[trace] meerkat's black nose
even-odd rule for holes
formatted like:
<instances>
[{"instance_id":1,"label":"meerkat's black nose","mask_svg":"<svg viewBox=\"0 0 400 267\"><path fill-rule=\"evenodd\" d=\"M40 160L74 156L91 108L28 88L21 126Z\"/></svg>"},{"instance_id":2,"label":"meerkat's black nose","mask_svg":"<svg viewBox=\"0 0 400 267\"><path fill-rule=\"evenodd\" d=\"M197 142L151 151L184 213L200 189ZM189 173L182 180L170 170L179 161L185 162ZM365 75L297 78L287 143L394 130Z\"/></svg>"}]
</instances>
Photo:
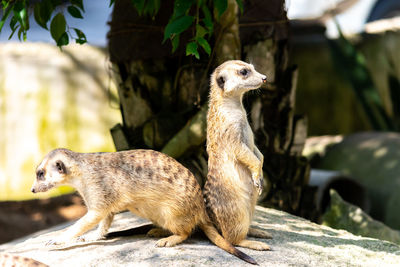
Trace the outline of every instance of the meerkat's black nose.
<instances>
[{"instance_id":1,"label":"meerkat's black nose","mask_svg":"<svg viewBox=\"0 0 400 267\"><path fill-rule=\"evenodd\" d=\"M36 193L36 191L33 187L31 190L32 193Z\"/></svg>"},{"instance_id":2,"label":"meerkat's black nose","mask_svg":"<svg viewBox=\"0 0 400 267\"><path fill-rule=\"evenodd\" d=\"M267 78L265 77L263 78L262 79L263 83L266 83L267 82Z\"/></svg>"}]
</instances>

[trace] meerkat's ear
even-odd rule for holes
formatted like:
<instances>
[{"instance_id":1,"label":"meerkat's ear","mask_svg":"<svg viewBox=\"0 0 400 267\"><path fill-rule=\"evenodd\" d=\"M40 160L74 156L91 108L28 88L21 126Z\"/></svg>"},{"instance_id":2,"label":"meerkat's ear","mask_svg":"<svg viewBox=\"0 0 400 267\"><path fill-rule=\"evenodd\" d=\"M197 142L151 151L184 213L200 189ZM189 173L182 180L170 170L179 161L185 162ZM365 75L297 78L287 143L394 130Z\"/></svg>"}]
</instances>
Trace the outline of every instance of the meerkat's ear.
<instances>
[{"instance_id":1,"label":"meerkat's ear","mask_svg":"<svg viewBox=\"0 0 400 267\"><path fill-rule=\"evenodd\" d=\"M216 81L219 87L223 90L224 90L224 87L226 79L225 79L224 75L220 74L216 79Z\"/></svg>"}]
</instances>

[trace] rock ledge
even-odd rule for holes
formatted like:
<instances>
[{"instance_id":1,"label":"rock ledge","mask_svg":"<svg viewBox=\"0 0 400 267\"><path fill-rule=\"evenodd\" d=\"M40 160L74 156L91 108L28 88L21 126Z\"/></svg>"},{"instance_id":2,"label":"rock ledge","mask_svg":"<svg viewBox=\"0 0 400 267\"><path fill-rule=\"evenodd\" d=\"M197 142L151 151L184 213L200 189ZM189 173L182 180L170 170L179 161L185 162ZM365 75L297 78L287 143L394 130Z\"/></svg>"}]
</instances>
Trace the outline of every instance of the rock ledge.
<instances>
[{"instance_id":1,"label":"rock ledge","mask_svg":"<svg viewBox=\"0 0 400 267\"><path fill-rule=\"evenodd\" d=\"M272 251L255 251L241 248L241 250L251 256L262 266L397 266L400 262L400 247L390 242L356 236L344 231L322 226L277 210L257 207L253 225L258 228L267 230L275 239L263 241L271 245ZM0 253L5 252L32 258L52 266L220 266L251 266L220 249L208 241L197 238L190 238L182 244L172 248L155 248L156 239L143 236L124 237L90 243L78 243L69 247L48 247L44 246L47 240L56 235L58 230L65 228L68 224L64 224L0 246ZM136 217L129 213L121 213L116 216L112 226L111 231L126 229L147 222L142 219Z\"/></svg>"}]
</instances>

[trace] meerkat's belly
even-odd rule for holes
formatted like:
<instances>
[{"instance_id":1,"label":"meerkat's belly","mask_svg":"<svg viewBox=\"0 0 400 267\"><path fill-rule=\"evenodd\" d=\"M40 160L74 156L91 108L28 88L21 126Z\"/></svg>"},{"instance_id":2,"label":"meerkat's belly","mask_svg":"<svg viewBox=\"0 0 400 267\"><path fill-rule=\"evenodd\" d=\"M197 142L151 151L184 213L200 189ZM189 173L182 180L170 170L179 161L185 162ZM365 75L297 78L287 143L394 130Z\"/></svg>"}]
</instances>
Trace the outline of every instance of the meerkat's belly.
<instances>
[{"instance_id":1,"label":"meerkat's belly","mask_svg":"<svg viewBox=\"0 0 400 267\"><path fill-rule=\"evenodd\" d=\"M130 204L132 205L128 206L128 208L131 212L140 217L145 218L153 222L162 227L164 227L166 223L166 219L169 211L163 204L164 203L154 203L142 201L140 202L136 202Z\"/></svg>"},{"instance_id":2,"label":"meerkat's belly","mask_svg":"<svg viewBox=\"0 0 400 267\"><path fill-rule=\"evenodd\" d=\"M256 203L258 195L256 188L252 182L251 173L249 169L241 163L239 162L235 162L234 166L238 176L239 176L241 181L243 181L243 187L245 191L246 196L245 201L247 205L247 209L249 213L249 215L251 218L254 211L254 206Z\"/></svg>"},{"instance_id":3,"label":"meerkat's belly","mask_svg":"<svg viewBox=\"0 0 400 267\"><path fill-rule=\"evenodd\" d=\"M242 210L248 213L248 217L251 218L253 213L254 205L254 200L257 196L255 188L252 182L251 173L248 168L241 163L236 161L230 161L225 163L224 163L222 168L223 172L223 177L230 180L225 182L229 185L233 185L229 192L232 192L232 199L229 201L235 202L235 206L237 206L237 209Z\"/></svg>"},{"instance_id":4,"label":"meerkat's belly","mask_svg":"<svg viewBox=\"0 0 400 267\"><path fill-rule=\"evenodd\" d=\"M169 229L171 222L187 215L200 213L199 210L203 200L200 187L194 177L190 179L192 177L187 177L186 181L179 179L170 182L166 181L149 183L145 185L137 187L130 195L129 199L126 206L132 213L149 220L163 228ZM197 222L193 216L193 225Z\"/></svg>"}]
</instances>

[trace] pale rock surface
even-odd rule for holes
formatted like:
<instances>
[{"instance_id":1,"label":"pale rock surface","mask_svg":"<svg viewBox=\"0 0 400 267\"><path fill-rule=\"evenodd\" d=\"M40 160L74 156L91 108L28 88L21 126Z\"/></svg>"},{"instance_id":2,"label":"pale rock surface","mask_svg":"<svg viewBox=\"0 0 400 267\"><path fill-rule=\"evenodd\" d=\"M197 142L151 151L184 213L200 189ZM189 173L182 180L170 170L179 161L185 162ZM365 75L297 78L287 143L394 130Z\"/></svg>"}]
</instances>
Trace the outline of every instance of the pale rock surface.
<instances>
[{"instance_id":1,"label":"pale rock surface","mask_svg":"<svg viewBox=\"0 0 400 267\"><path fill-rule=\"evenodd\" d=\"M271 246L272 251L256 251L240 248L246 253L251 256L262 266L400 266L400 247L392 243L375 239L355 236L347 232L315 224L308 221L277 210L257 207L253 225L258 228L265 229L273 235L273 240L263 240ZM51 266L220 266L252 266L218 248L205 239L191 238L182 244L172 248L158 248L154 246L157 239L143 236L126 237L83 244L76 244L72 246L50 247L45 246L46 241L57 235L56 230L62 229L67 225L61 225L0 246L0 252L12 253L36 259ZM123 213L116 216L111 231L126 229L146 222L128 213Z\"/></svg>"}]
</instances>

